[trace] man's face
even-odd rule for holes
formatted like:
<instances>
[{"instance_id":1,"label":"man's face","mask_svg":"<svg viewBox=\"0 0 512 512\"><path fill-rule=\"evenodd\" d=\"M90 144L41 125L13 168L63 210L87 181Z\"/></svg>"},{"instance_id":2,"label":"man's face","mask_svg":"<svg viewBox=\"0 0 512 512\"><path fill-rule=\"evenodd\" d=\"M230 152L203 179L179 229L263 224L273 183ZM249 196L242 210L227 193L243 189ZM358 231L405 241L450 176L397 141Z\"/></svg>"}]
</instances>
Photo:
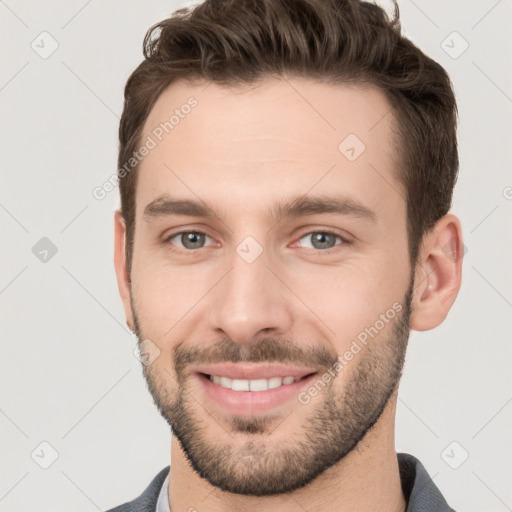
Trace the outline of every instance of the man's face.
<instances>
[{"instance_id":1,"label":"man's face","mask_svg":"<svg viewBox=\"0 0 512 512\"><path fill-rule=\"evenodd\" d=\"M193 468L211 484L234 493L259 495L280 494L306 485L350 453L391 404L402 367L408 336L412 284L407 245L405 191L395 177L399 159L391 135L393 117L382 93L372 88L336 86L295 78L291 81L267 80L257 87L230 89L207 83L175 83L161 95L148 117L141 142L151 139L156 143L140 163L136 197L136 219L132 270L131 306L137 335L158 357L143 369L157 407L171 426ZM301 378L266 391L287 376ZM242 390L225 389L231 375ZM191 96L198 102L193 108L183 107ZM206 376L211 374L224 377L219 385ZM161 126L175 113L171 128Z\"/></svg>"}]
</instances>

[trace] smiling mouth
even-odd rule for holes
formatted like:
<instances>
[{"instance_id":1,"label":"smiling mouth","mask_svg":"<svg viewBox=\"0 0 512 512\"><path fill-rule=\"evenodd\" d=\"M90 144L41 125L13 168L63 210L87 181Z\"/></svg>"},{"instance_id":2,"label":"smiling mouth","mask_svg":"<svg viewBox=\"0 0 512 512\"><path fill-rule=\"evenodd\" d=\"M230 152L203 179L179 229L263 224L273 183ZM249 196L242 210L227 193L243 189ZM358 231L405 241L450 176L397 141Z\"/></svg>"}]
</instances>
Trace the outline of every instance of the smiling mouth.
<instances>
[{"instance_id":1,"label":"smiling mouth","mask_svg":"<svg viewBox=\"0 0 512 512\"><path fill-rule=\"evenodd\" d=\"M261 392L279 388L284 386L288 386L302 380L306 379L315 374L316 373L310 373L306 375L297 377L291 376L277 376L268 378L252 379L232 379L228 377L208 374L200 373L201 376L207 379L220 387L234 391L243 392Z\"/></svg>"},{"instance_id":2,"label":"smiling mouth","mask_svg":"<svg viewBox=\"0 0 512 512\"><path fill-rule=\"evenodd\" d=\"M210 373L196 371L195 375L200 385L205 398L231 414L246 416L267 412L279 406L291 406L294 402L300 404L297 400L304 388L313 384L314 380L318 378L318 373L309 371L281 367L272 369L268 368L264 371L252 372L251 379L229 378L225 375L215 375L214 370ZM232 378L244 376L244 372L231 371ZM286 375L287 371L296 375ZM263 378L264 373L267 378Z\"/></svg>"}]
</instances>

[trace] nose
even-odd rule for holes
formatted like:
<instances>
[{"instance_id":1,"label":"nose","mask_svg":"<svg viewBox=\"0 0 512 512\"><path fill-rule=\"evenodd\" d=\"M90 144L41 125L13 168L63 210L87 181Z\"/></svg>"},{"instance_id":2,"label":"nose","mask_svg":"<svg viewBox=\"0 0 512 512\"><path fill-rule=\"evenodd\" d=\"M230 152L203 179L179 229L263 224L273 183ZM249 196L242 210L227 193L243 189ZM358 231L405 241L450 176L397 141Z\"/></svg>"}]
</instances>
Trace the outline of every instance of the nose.
<instances>
[{"instance_id":1,"label":"nose","mask_svg":"<svg viewBox=\"0 0 512 512\"><path fill-rule=\"evenodd\" d=\"M231 261L231 269L216 287L211 302L210 327L218 334L225 334L233 341L240 344L248 344L259 335L278 336L284 335L292 327L293 323L291 292L279 277L279 273L268 267L264 253L254 261L249 264L235 252Z\"/></svg>"}]
</instances>

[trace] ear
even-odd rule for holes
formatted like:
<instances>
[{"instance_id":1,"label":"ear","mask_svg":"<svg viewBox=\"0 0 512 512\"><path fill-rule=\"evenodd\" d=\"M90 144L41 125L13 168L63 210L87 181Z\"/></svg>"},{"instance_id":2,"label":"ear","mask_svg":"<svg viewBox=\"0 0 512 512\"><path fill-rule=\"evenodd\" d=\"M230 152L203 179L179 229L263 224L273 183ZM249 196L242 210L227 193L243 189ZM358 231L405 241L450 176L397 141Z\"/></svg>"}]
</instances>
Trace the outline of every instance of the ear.
<instances>
[{"instance_id":1,"label":"ear","mask_svg":"<svg viewBox=\"0 0 512 512\"><path fill-rule=\"evenodd\" d=\"M114 250L114 263L118 286L125 312L126 322L130 330L134 331L133 313L131 303L131 289L130 278L126 263L126 254L125 250L126 244L126 224L120 210L116 210L114 217L115 243Z\"/></svg>"},{"instance_id":2,"label":"ear","mask_svg":"<svg viewBox=\"0 0 512 512\"><path fill-rule=\"evenodd\" d=\"M454 214L447 214L438 221L432 231L424 235L415 271L415 280L410 321L410 328L417 331L421 331L433 329L442 323L446 317L456 298L461 285L462 269L462 262L464 254L461 225L459 220Z\"/></svg>"}]
</instances>

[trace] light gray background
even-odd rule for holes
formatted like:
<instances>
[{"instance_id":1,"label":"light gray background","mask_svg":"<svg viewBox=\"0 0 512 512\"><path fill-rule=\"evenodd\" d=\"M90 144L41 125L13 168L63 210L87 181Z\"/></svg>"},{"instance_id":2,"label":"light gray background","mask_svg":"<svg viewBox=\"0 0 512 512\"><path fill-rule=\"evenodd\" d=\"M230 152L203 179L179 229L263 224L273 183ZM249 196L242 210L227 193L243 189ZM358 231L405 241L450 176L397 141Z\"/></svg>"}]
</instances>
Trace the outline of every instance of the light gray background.
<instances>
[{"instance_id":1,"label":"light gray background","mask_svg":"<svg viewBox=\"0 0 512 512\"><path fill-rule=\"evenodd\" d=\"M159 470L169 463L169 429L153 405L134 354L135 339L126 328L113 267L113 213L119 202L117 189L100 202L91 192L116 171L118 117L121 113L123 86L129 74L141 60L141 43L147 28L187 3L174 1L0 1L2 65L0 73L1 159L0 217L2 240L0 283L0 315L2 331L0 421L1 456L0 511L101 511L137 496ZM457 511L512 511L511 480L512 427L511 344L512 273L510 264L512 216L511 133L512 90L510 57L512 1L400 1L400 6L404 31L419 46L448 70L454 82L460 113L459 139L461 166L453 210L463 221L466 251L461 292L447 320L434 331L412 334L398 405L396 450L412 453L421 460L450 503ZM48 237L59 251L44 264L31 249L43 237ZM52 48L45 30L58 42L58 49L45 60L30 47L33 40L41 53ZM52 450L41 442L46 441L59 455L47 470L39 466L51 462ZM470 47L456 59L464 41L452 31L458 32ZM449 466L459 465L466 451L470 455L456 470Z\"/></svg>"}]
</instances>

